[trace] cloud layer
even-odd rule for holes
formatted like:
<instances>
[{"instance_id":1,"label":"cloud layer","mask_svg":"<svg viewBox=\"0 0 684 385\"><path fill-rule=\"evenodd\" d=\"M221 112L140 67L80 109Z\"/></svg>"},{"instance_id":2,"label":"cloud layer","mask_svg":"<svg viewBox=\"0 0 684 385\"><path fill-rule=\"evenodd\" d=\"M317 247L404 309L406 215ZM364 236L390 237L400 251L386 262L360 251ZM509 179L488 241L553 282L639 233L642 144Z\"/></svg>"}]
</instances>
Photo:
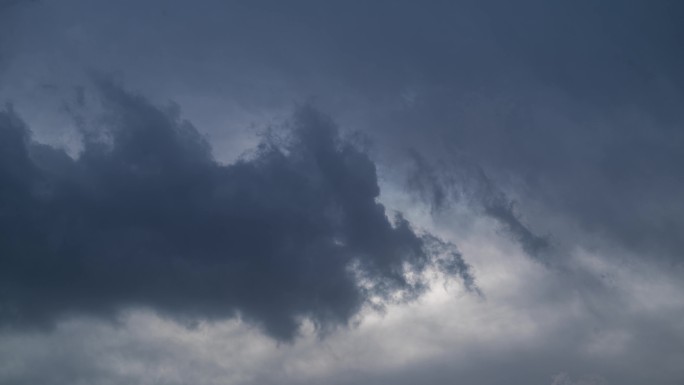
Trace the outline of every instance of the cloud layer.
<instances>
[{"instance_id":1,"label":"cloud layer","mask_svg":"<svg viewBox=\"0 0 684 385\"><path fill-rule=\"evenodd\" d=\"M0 383L301 384L601 384L681 384L684 377L684 285L684 172L684 50L684 1L443 0L419 1L215 0L88 0L0 1L0 101L13 101L0 117ZM144 98L108 83L93 88L88 74L96 71L140 91ZM312 105L369 140L360 142L310 107L293 114L293 105ZM470 295L442 280L444 273L484 296ZM104 105L91 103L96 91Z\"/></svg>"}]
</instances>

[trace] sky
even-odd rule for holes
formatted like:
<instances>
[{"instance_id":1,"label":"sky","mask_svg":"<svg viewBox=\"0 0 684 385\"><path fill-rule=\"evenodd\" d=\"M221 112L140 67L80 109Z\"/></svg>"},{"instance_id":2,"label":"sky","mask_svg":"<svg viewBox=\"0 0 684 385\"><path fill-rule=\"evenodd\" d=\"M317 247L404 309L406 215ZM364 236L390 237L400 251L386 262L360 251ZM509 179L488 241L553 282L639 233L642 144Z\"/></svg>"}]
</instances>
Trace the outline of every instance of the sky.
<instances>
[{"instance_id":1,"label":"sky","mask_svg":"<svg viewBox=\"0 0 684 385\"><path fill-rule=\"evenodd\" d=\"M199 385L396 384L679 385L684 381L684 84L684 3L674 0L571 1L549 0L359 1L269 0L0 0L0 384L195 384Z\"/></svg>"}]
</instances>

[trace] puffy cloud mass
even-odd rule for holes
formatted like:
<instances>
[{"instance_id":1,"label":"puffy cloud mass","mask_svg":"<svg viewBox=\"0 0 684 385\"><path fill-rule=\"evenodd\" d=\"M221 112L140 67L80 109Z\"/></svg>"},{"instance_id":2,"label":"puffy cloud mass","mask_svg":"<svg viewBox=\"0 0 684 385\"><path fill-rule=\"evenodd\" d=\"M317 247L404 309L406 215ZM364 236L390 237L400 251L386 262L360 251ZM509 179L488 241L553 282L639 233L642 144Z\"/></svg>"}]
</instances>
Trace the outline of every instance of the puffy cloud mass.
<instances>
[{"instance_id":1,"label":"puffy cloud mass","mask_svg":"<svg viewBox=\"0 0 684 385\"><path fill-rule=\"evenodd\" d=\"M430 265L452 274L459 274L472 289L474 284L468 267L454 247L430 235L418 235L400 214L391 217L377 200L379 190L375 165L363 151L340 137L334 123L311 108L300 108L283 135L265 135L257 150L232 165L222 165L214 160L207 142L190 123L180 118L177 111L157 108L141 96L132 94L107 81L100 85L105 113L101 129L83 128L83 150L75 160L61 149L32 142L27 128L10 108L0 114L0 316L5 323L48 326L56 317L70 313L111 314L127 306L150 306L164 313L189 319L240 316L261 325L271 336L287 341L295 336L302 319L310 319L321 333L348 322L367 302L375 305L414 298L428 285L420 276Z\"/></svg>"},{"instance_id":2,"label":"puffy cloud mass","mask_svg":"<svg viewBox=\"0 0 684 385\"><path fill-rule=\"evenodd\" d=\"M684 383L684 152L684 1L465 0L450 1L182 0L0 0L0 384L31 384L398 384L680 385Z\"/></svg>"}]
</instances>

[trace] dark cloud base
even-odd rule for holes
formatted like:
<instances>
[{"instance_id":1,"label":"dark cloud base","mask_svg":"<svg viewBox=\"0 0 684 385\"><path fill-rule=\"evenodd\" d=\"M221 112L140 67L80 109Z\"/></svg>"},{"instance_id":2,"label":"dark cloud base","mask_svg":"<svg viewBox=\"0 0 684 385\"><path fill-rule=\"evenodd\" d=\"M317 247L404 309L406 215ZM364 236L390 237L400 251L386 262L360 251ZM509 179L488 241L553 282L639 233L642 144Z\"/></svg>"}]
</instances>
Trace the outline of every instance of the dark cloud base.
<instances>
[{"instance_id":1,"label":"dark cloud base","mask_svg":"<svg viewBox=\"0 0 684 385\"><path fill-rule=\"evenodd\" d=\"M413 298L426 288L426 282L407 278L431 266L462 277L469 288L475 288L468 266L452 246L428 235L419 236L399 214L391 221L377 199L379 192L375 165L361 150L341 139L332 121L309 107L298 111L283 138L266 137L253 154L229 166L215 162L207 142L190 123L181 119L176 112L163 110L109 82L100 85L104 110L101 129L83 128L83 152L74 160L62 150L30 141L29 131L10 107L0 114L0 320L4 325L24 326L49 325L60 316L74 313L110 316L128 306L148 306L175 317L216 319L238 315L261 326L272 337L286 341L296 336L302 318L311 319L320 333L346 323L372 298L375 303Z\"/></svg>"}]
</instances>

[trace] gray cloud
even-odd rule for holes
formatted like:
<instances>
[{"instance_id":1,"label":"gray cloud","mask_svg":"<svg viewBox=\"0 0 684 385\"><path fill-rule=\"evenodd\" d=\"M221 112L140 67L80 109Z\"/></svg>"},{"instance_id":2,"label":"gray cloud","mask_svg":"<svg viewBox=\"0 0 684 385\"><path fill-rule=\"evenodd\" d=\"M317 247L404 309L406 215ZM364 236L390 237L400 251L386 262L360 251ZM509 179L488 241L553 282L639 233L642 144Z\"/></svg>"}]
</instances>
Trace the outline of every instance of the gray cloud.
<instances>
[{"instance_id":1,"label":"gray cloud","mask_svg":"<svg viewBox=\"0 0 684 385\"><path fill-rule=\"evenodd\" d=\"M426 287L424 280L408 280L407 274L418 274L437 260L447 273L461 275L469 287L474 287L473 278L461 256L440 242L441 253L430 252L439 239L418 236L400 215L390 221L383 206L375 200L379 193L374 163L362 152L340 138L333 123L310 107L297 112L288 135L280 140L265 138L253 155L226 167L215 162L205 139L175 112L157 109L142 97L127 92L106 81L101 86L106 111L103 130L84 130L84 150L74 161L61 150L31 142L28 130L11 109L2 113L2 160L0 164L2 215L0 244L2 320L18 324L42 323L68 312L107 313L133 305L151 306L169 314L216 318L238 314L263 326L268 333L279 339L291 339L297 332L300 317L312 320L321 331L346 324L371 297L386 301L399 295L412 299Z\"/></svg>"},{"instance_id":2,"label":"gray cloud","mask_svg":"<svg viewBox=\"0 0 684 385\"><path fill-rule=\"evenodd\" d=\"M549 254L551 245L547 236L541 236L536 234L524 223L515 207L515 201L511 200L502 190L498 188L479 166L471 164L465 159L460 159L458 164L445 165L444 162L433 164L427 159L415 151L410 151L411 164L406 177L406 185L408 190L430 206L432 215L437 216L449 215L449 208L464 201L478 213L496 220L500 225L512 238L516 240L527 254L548 263L543 254Z\"/></svg>"},{"instance_id":3,"label":"gray cloud","mask_svg":"<svg viewBox=\"0 0 684 385\"><path fill-rule=\"evenodd\" d=\"M328 338L310 355L262 348L270 354L292 355L276 364L266 359L252 383L386 383L550 384L556 381L581 384L594 372L609 384L682 383L682 266L684 222L683 135L684 2L674 0L590 1L507 0L328 2L309 0L202 1L60 0L15 7L0 16L1 98L10 99L44 147L24 137L20 121L9 112L2 117L25 147L0 144L3 178L14 182L2 191L6 211L22 221L3 222L8 235L30 227L36 232L29 238L5 236L3 246L54 256L100 253L108 263L79 266L86 258L51 264L53 282L26 261L21 273L5 273L3 298L26 299L17 305L33 322L79 312L111 315L120 308L149 305L167 315L222 319L238 313L284 339L307 316L323 330L348 323L374 297L415 297L426 285L412 280L415 272L453 271L468 285L473 275L487 296L481 307L468 307L469 296L444 314L433 290L421 299L433 305L405 311L425 312L423 319L411 318L385 334L383 329L353 340L355 329L335 337L354 346L340 353ZM139 376L116 374L117 363L101 366L76 347L69 358L40 353L57 343L89 336L95 341L108 333L78 323L86 318L75 317L77 328L64 338L62 329L22 339L25 332L8 329L3 356L46 372L65 372L61 383L152 382L162 376L167 383L251 383L223 375L251 365L241 360L232 368L201 366L213 360L198 346L198 368L186 377L143 371ZM177 114L111 94L103 131L85 126L84 156L72 160L55 148L70 143L71 122L60 121L62 103L91 69L112 72L155 102L175 99L198 130L186 130ZM239 162L226 161L251 146L234 126L267 125L309 99L341 124L370 136L373 146L362 152L335 134L314 140L295 127L320 125L309 119L296 118L284 139L275 135ZM242 211L253 227L266 231L266 217L277 215L270 234L259 232L256 257L238 267L255 272L257 262L272 267L270 272L218 282L224 270L210 250L242 251L254 238L227 239L209 230L229 224L235 232L254 234L225 213ZM152 351L132 342L114 353L135 356L135 365L155 367L156 357L175 356L166 369L187 361L184 345L167 344ZM43 376L5 366L0 368L0 378L26 383L47 382ZM150 118L178 135L127 135ZM406 219L386 219L372 191L382 185L381 202L404 213ZM323 138L333 138L335 151L323 151L337 168L313 160L312 150L329 148ZM349 237L360 232L372 240L354 243L364 257L351 257ZM329 248L345 262L304 258ZM225 288L249 288L251 295L222 296ZM346 178L359 179L359 197L346 190ZM291 266L265 255L299 255ZM255 333L244 340L230 337L248 347L262 340ZM110 283L118 276L130 277L124 291ZM474 268L470 271L450 241L458 245ZM386 250L415 250L385 259ZM90 351L98 352L110 342L93 342ZM421 353L449 345L425 360ZM445 239L434 239L416 229L427 229ZM320 270L338 282L307 273ZM459 336L473 337L472 345L464 346ZM249 206L235 194L252 195ZM395 266L409 266L402 279ZM139 323L121 333L139 333ZM383 327L397 320L391 311ZM400 365L385 365L396 354ZM276 284L290 289L283 293L274 291ZM375 163L378 175L365 170ZM437 327L449 323L466 329ZM354 360L369 362L359 370ZM189 252L202 258L186 260ZM320 377L306 375L321 369Z\"/></svg>"},{"instance_id":4,"label":"gray cloud","mask_svg":"<svg viewBox=\"0 0 684 385\"><path fill-rule=\"evenodd\" d=\"M3 0L1 1L0 2L0 12L11 9L11 8L19 6L23 4L26 4L38 1L36 0Z\"/></svg>"},{"instance_id":5,"label":"gray cloud","mask_svg":"<svg viewBox=\"0 0 684 385\"><path fill-rule=\"evenodd\" d=\"M553 381L550 385L602 385L607 384L605 380L599 376L592 376L578 380L579 381L573 381L571 377L566 373L561 373L553 377Z\"/></svg>"},{"instance_id":6,"label":"gray cloud","mask_svg":"<svg viewBox=\"0 0 684 385\"><path fill-rule=\"evenodd\" d=\"M444 182L470 183L479 196L489 214L501 221L532 252L545 243L533 229L540 229L567 245L592 243L596 238L652 257L680 261L684 247L679 236L683 229L681 199L684 183L678 170L684 148L684 139L679 128L684 122L681 110L683 83L680 69L684 58L670 49L683 33L672 17L683 14L681 4L675 2L649 3L636 1L618 5L529 1L520 3L484 2L477 12L467 6L454 7L488 21L487 27L468 29L481 52L456 43L429 52L435 61L452 64L452 70L428 71L425 65L418 66L425 74L417 89L417 101L408 108L396 108L389 117L381 118L382 135L397 148L411 146L435 171L417 170L426 179L432 174L456 174L441 181L442 187L420 192L438 204L445 196ZM485 177L469 176L462 168L486 169ZM465 68L458 60L482 62L482 68ZM518 214L512 212L509 202L516 201ZM470 80L460 81L457 74L467 74ZM579 227L586 236L574 236ZM490 60L486 54L504 55ZM459 54L448 49L464 48Z\"/></svg>"}]
</instances>

